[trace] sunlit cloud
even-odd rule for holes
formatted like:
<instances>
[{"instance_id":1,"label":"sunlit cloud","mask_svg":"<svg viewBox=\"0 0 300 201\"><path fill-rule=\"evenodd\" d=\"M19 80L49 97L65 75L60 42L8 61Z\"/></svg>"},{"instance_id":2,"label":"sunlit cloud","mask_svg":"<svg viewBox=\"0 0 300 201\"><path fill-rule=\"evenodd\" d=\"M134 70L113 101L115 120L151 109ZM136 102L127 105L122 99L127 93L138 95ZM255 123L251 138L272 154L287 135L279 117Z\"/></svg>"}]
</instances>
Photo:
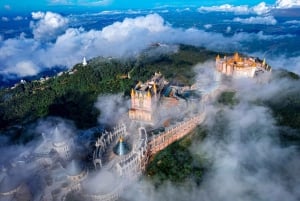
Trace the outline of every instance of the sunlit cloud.
<instances>
[{"instance_id":1,"label":"sunlit cloud","mask_svg":"<svg viewBox=\"0 0 300 201\"><path fill-rule=\"evenodd\" d=\"M289 8L296 7L300 7L300 1L298 0L277 0L275 4L276 6L276 8Z\"/></svg>"},{"instance_id":2,"label":"sunlit cloud","mask_svg":"<svg viewBox=\"0 0 300 201\"><path fill-rule=\"evenodd\" d=\"M256 17L243 18L237 17L233 19L233 22L237 22L247 24L261 24L270 25L274 25L278 22L277 21L273 16L269 16L263 17L258 16Z\"/></svg>"},{"instance_id":3,"label":"sunlit cloud","mask_svg":"<svg viewBox=\"0 0 300 201\"><path fill-rule=\"evenodd\" d=\"M57 66L65 66L70 68L85 56L89 59L97 56L112 57L122 57L135 56L152 44L158 42L172 44L186 44L206 47L206 48L217 51L234 51L243 49L243 43L261 40L268 41L293 37L292 35L268 35L262 32L254 33L249 33L243 32L235 33L232 27L228 26L224 31L234 35L225 37L222 33L210 32L204 30L193 28L182 29L173 27L169 24L158 14L151 14L134 18L126 18L122 21L113 23L105 27L101 30L94 29L88 30L81 28L68 28L69 19L59 14L50 12L33 12L30 27L32 30L33 38L27 37L23 34L18 38L2 40L0 50L1 72L6 74L15 73L20 76L24 74L15 70L18 63L26 61L31 61L34 70L38 72ZM256 18L250 18L248 23L254 23ZM235 19L244 24L246 19ZM210 30L211 26L207 24L206 29ZM30 70L30 75L35 71ZM267 17L266 20L273 20Z\"/></svg>"}]
</instances>

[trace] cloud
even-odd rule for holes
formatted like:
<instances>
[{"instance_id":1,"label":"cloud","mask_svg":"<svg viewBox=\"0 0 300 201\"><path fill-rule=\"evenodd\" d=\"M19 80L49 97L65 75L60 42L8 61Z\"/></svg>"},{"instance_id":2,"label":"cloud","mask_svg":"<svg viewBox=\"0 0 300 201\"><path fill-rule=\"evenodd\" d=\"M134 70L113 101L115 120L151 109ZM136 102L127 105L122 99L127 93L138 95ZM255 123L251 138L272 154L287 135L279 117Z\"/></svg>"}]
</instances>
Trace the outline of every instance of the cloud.
<instances>
[{"instance_id":1,"label":"cloud","mask_svg":"<svg viewBox=\"0 0 300 201\"><path fill-rule=\"evenodd\" d=\"M158 187L147 179L142 178L129 186L121 195L128 200L136 201L145 200L196 200L200 198L207 201L220 201L243 200L247 201L262 200L270 200L279 201L284 200L295 201L300 199L300 178L296 176L300 168L299 150L295 147L286 145L282 146L278 140L280 129L277 125L272 113L267 107L252 104L258 99L263 100L270 100L274 98L280 98L282 91L287 91L292 88L299 90L298 82L283 80L274 80L269 83L259 84L250 79L233 80L230 86L235 89L239 103L233 107L221 106L217 104L206 105L207 117L205 124L208 134L203 141L193 142L190 152L203 155L211 161L211 166L205 173L202 180L198 185L188 180L181 184L172 183L167 181ZM51 176L50 168L42 170L35 166L27 168L19 167L14 168L9 164L13 161L18 161L20 155L28 155L40 144L36 142L25 146L1 146L0 164L10 167L8 171L13 172L24 182L31 181L36 187L40 184L36 174L46 174ZM101 116L98 120L102 123L115 124L123 114L127 113L129 102L125 101L121 95L99 96L96 106L101 108ZM97 173L89 172L89 178L82 184L85 192L94 194L105 191L112 192L121 181L109 172L103 171ZM64 136L74 136L75 130L71 123L55 118L50 118L38 122L31 131L39 134L43 132L52 139L56 139L53 130L57 127ZM214 76L214 60L195 66L195 72L197 72L197 85L209 89ZM38 189L32 188L34 197L36 192L42 192L44 186L40 185ZM51 188L58 184L61 188L61 182L53 182ZM27 171L19 171L21 169Z\"/></svg>"},{"instance_id":2,"label":"cloud","mask_svg":"<svg viewBox=\"0 0 300 201\"><path fill-rule=\"evenodd\" d=\"M205 29L209 29L212 28L212 24L205 24L204 27Z\"/></svg>"},{"instance_id":3,"label":"cloud","mask_svg":"<svg viewBox=\"0 0 300 201\"><path fill-rule=\"evenodd\" d=\"M1 20L4 22L8 22L9 20L9 18L7 17L3 17L5 16L1 17Z\"/></svg>"},{"instance_id":4,"label":"cloud","mask_svg":"<svg viewBox=\"0 0 300 201\"><path fill-rule=\"evenodd\" d=\"M236 6L228 4L224 4L219 6L215 6L207 7L203 6L199 8L198 9L199 12L232 12L238 14L248 14L249 12L249 7L246 5Z\"/></svg>"},{"instance_id":5,"label":"cloud","mask_svg":"<svg viewBox=\"0 0 300 201\"><path fill-rule=\"evenodd\" d=\"M265 2L262 2L257 5L253 7L252 6L252 11L257 14L260 15L268 13L271 9L269 5L268 7Z\"/></svg>"},{"instance_id":6,"label":"cloud","mask_svg":"<svg viewBox=\"0 0 300 201\"><path fill-rule=\"evenodd\" d=\"M288 145L282 146L279 141L280 129L277 125L272 113L268 107L252 104L257 100L271 100L275 98L280 99L280 93L289 89L294 88L296 93L299 88L298 82L288 81L284 79L280 80L274 80L270 83L260 84L251 79L236 79L226 85L229 87L236 90L236 95L240 102L233 107L208 103L205 107L207 112L205 126L207 130L207 137L202 141L194 141L189 151L196 155L204 156L211 164L204 174L200 184L195 184L189 180L179 184L166 181L161 185L157 187L150 179L141 180L132 185L122 194L126 199L134 201L141 200L197 200L200 198L206 201L220 201L243 200L247 201L262 200L272 200L277 201L286 200L295 201L300 199L300 191L298 187L300 184L300 179L294 176L298 174L300 166L299 150L293 145ZM211 72L214 66L214 62L208 62L204 64L196 66L200 82L208 76L207 80L212 82L211 76Z\"/></svg>"},{"instance_id":7,"label":"cloud","mask_svg":"<svg viewBox=\"0 0 300 201\"><path fill-rule=\"evenodd\" d=\"M232 26L227 26L226 31L226 33L230 33L232 28L230 27Z\"/></svg>"},{"instance_id":8,"label":"cloud","mask_svg":"<svg viewBox=\"0 0 300 201\"><path fill-rule=\"evenodd\" d=\"M100 96L95 104L96 108L98 108L101 112L99 119L98 118L99 123L113 126L118 123L122 118L127 117L129 106L130 105L129 101L124 99L124 97L120 94L116 94L118 95L110 95Z\"/></svg>"},{"instance_id":9,"label":"cloud","mask_svg":"<svg viewBox=\"0 0 300 201\"><path fill-rule=\"evenodd\" d=\"M26 61L31 61L36 68L36 72L55 66L64 66L71 67L78 62L81 62L83 56L90 58L98 56L111 57L122 57L135 56L152 44L158 42L172 44L178 44L180 43L201 46L217 51L242 51L244 47L243 43L252 43L259 40L270 41L294 36L290 35L267 35L262 32L254 33L247 33L243 32L235 33L231 36L225 36L221 33L211 32L193 28L184 29L180 28L175 28L165 22L163 18L157 14L151 14L144 16L133 18L127 18L120 22L116 22L105 27L101 30L92 29L87 31L82 28L67 28L68 19L58 14L47 12L36 12L31 15L36 20L31 23L32 30L34 37L30 38L23 35L18 38L4 40L0 41L0 60L2 64L0 68L0 72L11 72L10 68L14 69L19 62ZM17 74L22 75L22 73Z\"/></svg>"},{"instance_id":10,"label":"cloud","mask_svg":"<svg viewBox=\"0 0 300 201\"><path fill-rule=\"evenodd\" d=\"M277 21L273 16L268 16L262 17L258 16L256 17L242 18L238 17L234 18L233 21L234 22L238 22L246 24L261 24L270 25L274 25L278 22Z\"/></svg>"},{"instance_id":11,"label":"cloud","mask_svg":"<svg viewBox=\"0 0 300 201\"><path fill-rule=\"evenodd\" d=\"M11 6L7 4L8 5L4 5L4 9L6 10L10 10L11 8Z\"/></svg>"},{"instance_id":12,"label":"cloud","mask_svg":"<svg viewBox=\"0 0 300 201\"><path fill-rule=\"evenodd\" d=\"M35 20L39 20L37 21L31 21L30 24L31 29L32 27L34 38L40 40L50 40L54 39L60 34L64 31L67 26L68 22L68 19L63 17L60 15L56 13L49 12L43 13L45 12L33 12L31 17Z\"/></svg>"},{"instance_id":13,"label":"cloud","mask_svg":"<svg viewBox=\"0 0 300 201\"><path fill-rule=\"evenodd\" d=\"M244 5L234 6L236 5L225 4L217 6L205 7L203 6L199 8L198 9L199 12L228 12L236 14L250 14L263 15L269 13L273 6L268 5L264 2L262 2L252 7L247 6L249 5Z\"/></svg>"},{"instance_id":14,"label":"cloud","mask_svg":"<svg viewBox=\"0 0 300 201\"><path fill-rule=\"evenodd\" d=\"M102 6L110 4L113 0L50 0L50 4L59 5L74 5L79 6L77 5L84 6Z\"/></svg>"},{"instance_id":15,"label":"cloud","mask_svg":"<svg viewBox=\"0 0 300 201\"><path fill-rule=\"evenodd\" d=\"M12 19L15 21L19 21L23 20L23 17L21 16L17 16Z\"/></svg>"},{"instance_id":16,"label":"cloud","mask_svg":"<svg viewBox=\"0 0 300 201\"><path fill-rule=\"evenodd\" d=\"M279 68L284 69L288 69L290 71L297 73L299 76L300 72L300 56L296 56L288 57L288 58L284 55L279 55L281 56L273 57L275 56L270 56L269 61L269 63L272 67L273 66L278 69Z\"/></svg>"},{"instance_id":17,"label":"cloud","mask_svg":"<svg viewBox=\"0 0 300 201\"><path fill-rule=\"evenodd\" d=\"M300 7L300 1L298 0L277 0L275 4L275 7L280 9L283 8L287 8Z\"/></svg>"},{"instance_id":18,"label":"cloud","mask_svg":"<svg viewBox=\"0 0 300 201\"><path fill-rule=\"evenodd\" d=\"M10 68L9 71L10 69L9 73L17 74L18 75L23 76L27 76L36 75L38 72L36 65L33 62L29 61L22 61L18 62L14 68Z\"/></svg>"},{"instance_id":19,"label":"cloud","mask_svg":"<svg viewBox=\"0 0 300 201\"><path fill-rule=\"evenodd\" d=\"M65 175L70 165L67 165L68 161L62 164L66 165L66 169L60 167L58 162L62 161L58 158L57 158L52 150L54 147L53 142L57 142L57 138L62 142L64 141L69 144L68 153L76 158L82 153L73 151L77 148L72 138L72 137L76 131L71 122L58 118L49 118L49 117L33 124L24 126L22 130L22 136L20 137L26 140L33 138L33 140L25 144L20 138L20 144L12 143L9 139L5 139L2 135L0 150L2 154L0 156L0 185L1 193L12 189L21 184L26 187L19 192L18 196L22 195L22 199L31 200L39 200L42 193L49 189L54 187L57 188L61 187L61 182L54 181L59 171L60 179L62 179L61 175ZM46 168L41 164L41 160L45 163L49 162L47 155L53 159L52 169ZM1 196L1 200L14 199L9 196ZM50 184L45 182L46 179L52 178L54 182ZM3 139L7 142L2 145Z\"/></svg>"},{"instance_id":20,"label":"cloud","mask_svg":"<svg viewBox=\"0 0 300 201\"><path fill-rule=\"evenodd\" d=\"M284 22L287 24L300 24L300 20L290 20L288 21Z\"/></svg>"},{"instance_id":21,"label":"cloud","mask_svg":"<svg viewBox=\"0 0 300 201\"><path fill-rule=\"evenodd\" d=\"M264 2L262 2L252 7L250 7L247 5L241 5L237 6L229 4L225 4L216 6L212 6L208 7L207 6L203 6L199 8L198 9L199 12L228 12L241 15L242 14L251 14L262 15L269 14L271 10L276 9L282 9L300 7L300 3L299 0L278 0L274 3L276 4L269 5Z\"/></svg>"}]
</instances>

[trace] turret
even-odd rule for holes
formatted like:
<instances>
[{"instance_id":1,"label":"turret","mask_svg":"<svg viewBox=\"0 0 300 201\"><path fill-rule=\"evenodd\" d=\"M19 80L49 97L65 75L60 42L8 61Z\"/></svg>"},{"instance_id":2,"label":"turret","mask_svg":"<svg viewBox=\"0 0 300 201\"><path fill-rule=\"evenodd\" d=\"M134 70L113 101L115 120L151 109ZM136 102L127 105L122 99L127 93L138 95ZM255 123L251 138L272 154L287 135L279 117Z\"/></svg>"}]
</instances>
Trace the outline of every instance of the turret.
<instances>
[{"instance_id":1,"label":"turret","mask_svg":"<svg viewBox=\"0 0 300 201\"><path fill-rule=\"evenodd\" d=\"M157 88L155 83L153 86L153 91L156 96L157 93Z\"/></svg>"},{"instance_id":2,"label":"turret","mask_svg":"<svg viewBox=\"0 0 300 201\"><path fill-rule=\"evenodd\" d=\"M220 57L219 53L216 57L216 61L217 63L220 59Z\"/></svg>"},{"instance_id":3,"label":"turret","mask_svg":"<svg viewBox=\"0 0 300 201\"><path fill-rule=\"evenodd\" d=\"M135 96L135 92L133 88L131 90L131 97L134 97Z\"/></svg>"},{"instance_id":4,"label":"turret","mask_svg":"<svg viewBox=\"0 0 300 201\"><path fill-rule=\"evenodd\" d=\"M239 55L237 51L236 54L235 52L233 59L234 57L234 61L238 62L239 60Z\"/></svg>"},{"instance_id":5,"label":"turret","mask_svg":"<svg viewBox=\"0 0 300 201\"><path fill-rule=\"evenodd\" d=\"M83 57L82 65L85 66L87 65L87 62L85 57Z\"/></svg>"},{"instance_id":6,"label":"turret","mask_svg":"<svg viewBox=\"0 0 300 201\"><path fill-rule=\"evenodd\" d=\"M262 64L262 68L263 67L266 65L266 61L264 57Z\"/></svg>"}]
</instances>

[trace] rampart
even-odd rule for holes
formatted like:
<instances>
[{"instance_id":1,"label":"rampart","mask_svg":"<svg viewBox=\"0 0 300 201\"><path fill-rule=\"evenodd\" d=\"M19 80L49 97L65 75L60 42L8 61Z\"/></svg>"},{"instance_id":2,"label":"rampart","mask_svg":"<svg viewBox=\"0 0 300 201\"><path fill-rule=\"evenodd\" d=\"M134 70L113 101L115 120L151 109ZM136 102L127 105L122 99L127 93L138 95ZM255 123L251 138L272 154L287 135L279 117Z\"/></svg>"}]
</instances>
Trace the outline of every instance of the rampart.
<instances>
[{"instance_id":1,"label":"rampart","mask_svg":"<svg viewBox=\"0 0 300 201\"><path fill-rule=\"evenodd\" d=\"M151 137L148 144L149 153L151 156L162 150L167 147L167 146L180 139L189 133L194 129L196 128L196 126L203 122L205 118L205 113L203 112L201 113L196 115L184 121L180 122L179 122L173 126L167 127L165 131L156 135L154 133Z\"/></svg>"}]
</instances>

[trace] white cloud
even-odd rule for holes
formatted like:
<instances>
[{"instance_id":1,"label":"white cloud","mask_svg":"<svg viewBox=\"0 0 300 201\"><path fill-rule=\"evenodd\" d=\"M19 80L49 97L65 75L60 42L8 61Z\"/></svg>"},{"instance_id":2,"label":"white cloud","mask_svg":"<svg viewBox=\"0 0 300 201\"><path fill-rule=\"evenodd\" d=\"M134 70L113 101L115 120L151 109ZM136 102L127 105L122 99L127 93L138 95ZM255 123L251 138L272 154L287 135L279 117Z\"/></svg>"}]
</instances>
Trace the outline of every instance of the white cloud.
<instances>
[{"instance_id":1,"label":"white cloud","mask_svg":"<svg viewBox=\"0 0 300 201\"><path fill-rule=\"evenodd\" d=\"M145 17L138 17L133 19L129 18L127 18L122 22L116 22L111 25L106 27L102 30L102 34L104 38L105 39L109 41L114 41L117 39L123 40L122 39L130 37L131 34L136 33L136 31L141 32L149 32L151 33L162 32L168 29L164 24L164 20L159 15L155 14L151 15L149 15Z\"/></svg>"},{"instance_id":2,"label":"white cloud","mask_svg":"<svg viewBox=\"0 0 300 201\"><path fill-rule=\"evenodd\" d=\"M205 29L209 29L213 26L210 24L205 24L204 27Z\"/></svg>"},{"instance_id":3,"label":"white cloud","mask_svg":"<svg viewBox=\"0 0 300 201\"><path fill-rule=\"evenodd\" d=\"M267 6L265 2L262 2L252 8L252 11L257 14L260 15L267 13L272 9L268 6Z\"/></svg>"},{"instance_id":4,"label":"white cloud","mask_svg":"<svg viewBox=\"0 0 300 201\"><path fill-rule=\"evenodd\" d=\"M232 28L230 27L232 26L228 26L226 29L226 33L230 33Z\"/></svg>"},{"instance_id":5,"label":"white cloud","mask_svg":"<svg viewBox=\"0 0 300 201\"><path fill-rule=\"evenodd\" d=\"M1 17L1 20L4 22L8 22L9 20L9 18L7 17L3 17L5 16Z\"/></svg>"},{"instance_id":6,"label":"white cloud","mask_svg":"<svg viewBox=\"0 0 300 201\"><path fill-rule=\"evenodd\" d=\"M238 17L234 18L233 21L234 22L238 22L246 24L260 24L271 25L275 25L277 23L276 19L272 16L268 16L262 17L258 16L256 17L242 18Z\"/></svg>"},{"instance_id":7,"label":"white cloud","mask_svg":"<svg viewBox=\"0 0 300 201\"><path fill-rule=\"evenodd\" d=\"M13 18L14 21L18 21L23 20L23 17L21 16L17 16Z\"/></svg>"},{"instance_id":8,"label":"white cloud","mask_svg":"<svg viewBox=\"0 0 300 201\"><path fill-rule=\"evenodd\" d=\"M29 38L21 37L13 39L9 39L1 41L0 52L0 60L2 65L0 71L10 72L9 69L14 67L21 61L30 61L37 66L37 71L43 70L43 68L50 68L54 66L63 66L72 67L75 63L80 62L83 56L90 58L98 56L102 56L107 57L111 56L115 57L132 56L136 55L142 50L157 42L173 44L178 44L180 43L205 47L217 51L232 51L241 50L242 43L260 40L273 40L286 37L293 37L286 35L275 36L273 35L267 35L262 32L256 33L234 33L233 36L227 37L220 33L210 32L193 28L187 29L174 28L167 24L162 17L156 14L151 14L144 17L139 17L130 19L128 18L120 22L116 22L100 30L92 30L86 31L81 28L69 28L65 30L59 25L65 23L53 23L59 26L55 26L51 23L50 27L45 25L37 26L40 24L46 24L45 20L47 14L38 13L35 17L40 19L35 24L36 28L34 38ZM54 40L45 43L45 37L49 37L49 33L53 34ZM57 29L54 27L57 27L61 34L56 33ZM47 29L48 33L45 33Z\"/></svg>"},{"instance_id":9,"label":"white cloud","mask_svg":"<svg viewBox=\"0 0 300 201\"><path fill-rule=\"evenodd\" d=\"M288 21L284 22L287 24L300 24L300 20L290 20Z\"/></svg>"},{"instance_id":10,"label":"white cloud","mask_svg":"<svg viewBox=\"0 0 300 201\"><path fill-rule=\"evenodd\" d=\"M32 18L39 21L31 21L30 26L33 30L33 34L35 39L50 40L56 38L57 35L62 33L65 29L66 28L68 23L68 19L56 13L48 12L45 13L41 12L33 12L32 14Z\"/></svg>"},{"instance_id":11,"label":"white cloud","mask_svg":"<svg viewBox=\"0 0 300 201\"><path fill-rule=\"evenodd\" d=\"M300 1L298 0L277 0L275 6L276 4L276 8L289 8L296 7L300 7Z\"/></svg>"},{"instance_id":12,"label":"white cloud","mask_svg":"<svg viewBox=\"0 0 300 201\"><path fill-rule=\"evenodd\" d=\"M20 61L14 66L16 67L9 68L7 73L11 73L16 74L22 76L27 76L36 75L38 72L36 65L33 62L29 61Z\"/></svg>"},{"instance_id":13,"label":"white cloud","mask_svg":"<svg viewBox=\"0 0 300 201\"><path fill-rule=\"evenodd\" d=\"M287 69L300 75L300 56L289 57L287 58L286 56L282 55L280 56L274 57L272 56L268 59L271 66L276 68Z\"/></svg>"},{"instance_id":14,"label":"white cloud","mask_svg":"<svg viewBox=\"0 0 300 201\"><path fill-rule=\"evenodd\" d=\"M278 0L273 4L271 5L264 2L262 2L252 7L250 7L247 5L241 5L237 6L229 4L225 4L216 6L211 6L209 7L203 6L199 8L198 9L199 12L229 12L237 14L252 14L263 15L268 13L273 9L282 9L300 7L300 1L298 0Z\"/></svg>"},{"instance_id":15,"label":"white cloud","mask_svg":"<svg viewBox=\"0 0 300 201\"><path fill-rule=\"evenodd\" d=\"M44 18L45 14L44 12L39 11L37 12L32 12L31 14L33 19L38 20Z\"/></svg>"},{"instance_id":16,"label":"white cloud","mask_svg":"<svg viewBox=\"0 0 300 201\"><path fill-rule=\"evenodd\" d=\"M224 4L219 6L215 6L207 7L203 6L199 8L198 9L199 12L232 12L238 14L248 14L249 12L249 7L246 5L235 6L233 5L228 4Z\"/></svg>"},{"instance_id":17,"label":"white cloud","mask_svg":"<svg viewBox=\"0 0 300 201\"><path fill-rule=\"evenodd\" d=\"M97 102L95 103L95 107L99 109L101 112L101 114L98 119L99 123L113 126L114 125L118 123L122 118L127 117L127 113L129 108L130 102L127 100L125 100L121 93L116 95L113 95L99 96Z\"/></svg>"},{"instance_id":18,"label":"white cloud","mask_svg":"<svg viewBox=\"0 0 300 201\"><path fill-rule=\"evenodd\" d=\"M95 6L101 6L110 4L113 0L80 0L76 1L72 0L51 0L50 3L56 5L54 4L63 5L72 5Z\"/></svg>"}]
</instances>

